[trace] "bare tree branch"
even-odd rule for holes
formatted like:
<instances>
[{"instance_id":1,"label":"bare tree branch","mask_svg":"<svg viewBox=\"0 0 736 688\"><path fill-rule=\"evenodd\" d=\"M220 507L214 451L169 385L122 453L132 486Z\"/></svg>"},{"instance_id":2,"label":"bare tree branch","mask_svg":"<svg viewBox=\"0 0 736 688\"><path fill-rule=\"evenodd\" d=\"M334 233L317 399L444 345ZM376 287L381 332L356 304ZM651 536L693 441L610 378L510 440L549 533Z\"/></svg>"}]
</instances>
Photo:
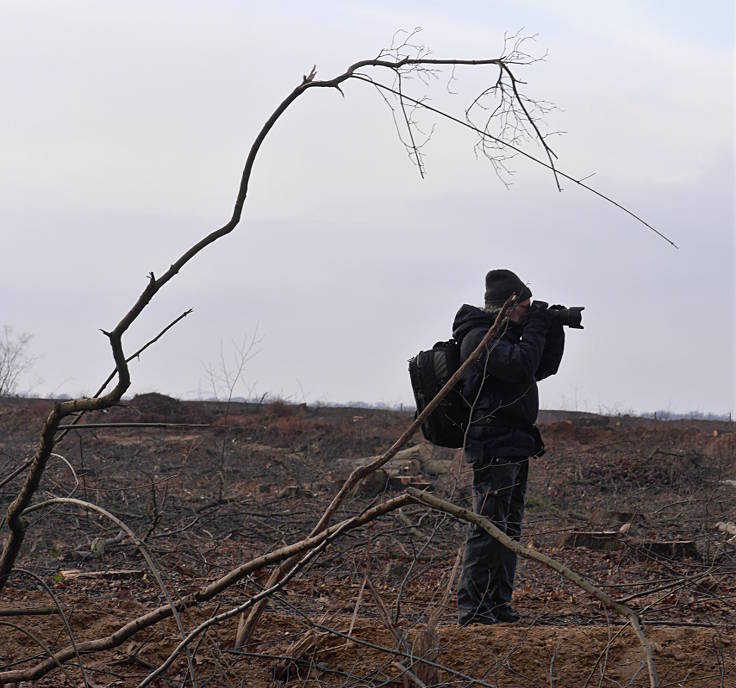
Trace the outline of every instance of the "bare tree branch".
<instances>
[{"instance_id":1,"label":"bare tree branch","mask_svg":"<svg viewBox=\"0 0 736 688\"><path fill-rule=\"evenodd\" d=\"M637 214L611 197L597 190L589 185L534 156L514 145L492 135L487 132L441 110L433 107L419 100L411 98L405 94L401 95L394 89L361 75L354 75L354 78L361 79L380 89L399 95L403 98L454 122L472 130L484 137L490 138L511 149L530 160L550 170L560 177L564 178L589 191L595 195L618 208L648 228L657 235L675 248L679 248L676 243Z\"/></svg>"},{"instance_id":2,"label":"bare tree branch","mask_svg":"<svg viewBox=\"0 0 736 688\"><path fill-rule=\"evenodd\" d=\"M126 364L135 358L139 358L144 351L158 341L162 336L179 322L193 312L193 309L188 309L166 326L154 337L132 354L126 358ZM73 422L68 426L60 426L59 428L62 432L56 439L56 443L60 443L72 426L79 426L79 422L86 413L81 412L75 416ZM117 372L117 366L100 386L93 396L95 398L100 396L114 378Z\"/></svg>"},{"instance_id":3,"label":"bare tree branch","mask_svg":"<svg viewBox=\"0 0 736 688\"><path fill-rule=\"evenodd\" d=\"M52 668L59 668L63 673L68 684L73 687L75 685L62 662L56 659L50 648L36 635L30 631L16 624L9 622L0 620L0 626L4 626L9 627L27 636L32 640L47 654L48 654L52 663Z\"/></svg>"}]
</instances>

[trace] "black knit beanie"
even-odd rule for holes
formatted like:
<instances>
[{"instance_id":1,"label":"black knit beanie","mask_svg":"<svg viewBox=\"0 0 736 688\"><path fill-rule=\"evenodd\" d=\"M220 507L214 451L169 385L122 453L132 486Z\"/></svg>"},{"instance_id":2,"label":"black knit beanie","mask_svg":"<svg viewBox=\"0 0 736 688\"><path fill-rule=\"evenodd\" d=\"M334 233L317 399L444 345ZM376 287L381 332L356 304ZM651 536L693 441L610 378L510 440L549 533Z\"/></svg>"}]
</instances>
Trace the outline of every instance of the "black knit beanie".
<instances>
[{"instance_id":1,"label":"black knit beanie","mask_svg":"<svg viewBox=\"0 0 736 688\"><path fill-rule=\"evenodd\" d=\"M520 279L516 274L509 270L505 269L496 269L488 272L485 278L485 306L501 307L512 294L516 293L519 301L523 301L530 298L532 294L530 290Z\"/></svg>"}]
</instances>

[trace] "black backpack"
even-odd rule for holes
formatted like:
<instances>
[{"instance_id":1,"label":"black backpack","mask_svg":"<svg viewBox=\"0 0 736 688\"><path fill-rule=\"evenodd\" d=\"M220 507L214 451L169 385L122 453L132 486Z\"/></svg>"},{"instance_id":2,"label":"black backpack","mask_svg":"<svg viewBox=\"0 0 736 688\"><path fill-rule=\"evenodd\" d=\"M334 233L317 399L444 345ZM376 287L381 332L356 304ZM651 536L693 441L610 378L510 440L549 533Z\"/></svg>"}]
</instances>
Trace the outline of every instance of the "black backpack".
<instances>
[{"instance_id":1,"label":"black backpack","mask_svg":"<svg viewBox=\"0 0 736 688\"><path fill-rule=\"evenodd\" d=\"M421 351L409 361L409 372L417 410L415 417L429 404L436 394L456 371L460 364L460 343L453 339L436 343L431 350ZM469 414L469 406L462 395L462 383L458 382L454 389L447 394L437 407L421 425L423 435L431 443L442 447L457 448L463 447Z\"/></svg>"}]
</instances>

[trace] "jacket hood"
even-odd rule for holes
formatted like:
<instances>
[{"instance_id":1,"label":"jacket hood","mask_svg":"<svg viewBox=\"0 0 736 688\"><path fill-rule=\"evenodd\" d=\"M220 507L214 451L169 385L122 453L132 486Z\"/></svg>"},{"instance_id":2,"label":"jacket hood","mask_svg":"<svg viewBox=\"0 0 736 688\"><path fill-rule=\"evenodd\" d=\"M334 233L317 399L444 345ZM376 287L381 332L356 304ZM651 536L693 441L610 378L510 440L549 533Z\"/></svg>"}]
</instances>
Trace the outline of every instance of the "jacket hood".
<instances>
[{"instance_id":1,"label":"jacket hood","mask_svg":"<svg viewBox=\"0 0 736 688\"><path fill-rule=\"evenodd\" d=\"M470 331L480 328L487 329L493 324L495 317L488 312L475 306L467 304L463 304L458 311L453 322L453 337L460 342Z\"/></svg>"}]
</instances>

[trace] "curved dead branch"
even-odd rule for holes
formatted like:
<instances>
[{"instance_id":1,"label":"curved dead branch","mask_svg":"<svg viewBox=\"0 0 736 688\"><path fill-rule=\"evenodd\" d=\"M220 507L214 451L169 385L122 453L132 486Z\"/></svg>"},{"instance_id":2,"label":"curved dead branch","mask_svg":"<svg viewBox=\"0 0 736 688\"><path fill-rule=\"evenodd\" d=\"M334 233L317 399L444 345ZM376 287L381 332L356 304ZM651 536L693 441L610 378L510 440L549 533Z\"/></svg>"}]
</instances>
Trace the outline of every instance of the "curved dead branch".
<instances>
[{"instance_id":1,"label":"curved dead branch","mask_svg":"<svg viewBox=\"0 0 736 688\"><path fill-rule=\"evenodd\" d=\"M59 668L63 673L67 683L71 686L75 685L62 662L58 660L54 660L54 656L50 648L36 635L30 631L14 623L0 620L0 626L5 626L13 629L25 635L40 647L50 657L53 664L53 668Z\"/></svg>"},{"instance_id":2,"label":"curved dead branch","mask_svg":"<svg viewBox=\"0 0 736 688\"><path fill-rule=\"evenodd\" d=\"M56 403L44 422L38 446L25 481L18 495L8 506L6 520L10 532L5 541L0 556L0 592L5 585L22 545L27 525L22 516L37 490L49 457L56 443L55 437L62 419L72 414L105 409L117 404L130 386L130 374L122 343L122 337L161 288L167 283L194 257L213 242L231 232L239 223L247 193L249 180L256 157L267 135L281 115L289 106L313 82L305 81L290 93L276 109L258 134L248 154L242 175L234 209L230 220L223 226L207 235L178 258L159 279L150 273L147 285L129 311L125 314L112 331L103 333L108 337L118 377L116 385L108 394L95 398L82 398Z\"/></svg>"},{"instance_id":3,"label":"curved dead branch","mask_svg":"<svg viewBox=\"0 0 736 688\"><path fill-rule=\"evenodd\" d=\"M214 615L192 630L179 644L162 664L152 672L139 684L138 688L144 688L167 669L175 660L178 655L196 638L210 627L235 616L243 612L256 603L272 595L282 587L319 553L323 551L329 542L337 538L350 522L343 522L343 527L335 530L316 547L308 551L291 569L283 578L270 587L262 590L244 603L224 612Z\"/></svg>"}]
</instances>

